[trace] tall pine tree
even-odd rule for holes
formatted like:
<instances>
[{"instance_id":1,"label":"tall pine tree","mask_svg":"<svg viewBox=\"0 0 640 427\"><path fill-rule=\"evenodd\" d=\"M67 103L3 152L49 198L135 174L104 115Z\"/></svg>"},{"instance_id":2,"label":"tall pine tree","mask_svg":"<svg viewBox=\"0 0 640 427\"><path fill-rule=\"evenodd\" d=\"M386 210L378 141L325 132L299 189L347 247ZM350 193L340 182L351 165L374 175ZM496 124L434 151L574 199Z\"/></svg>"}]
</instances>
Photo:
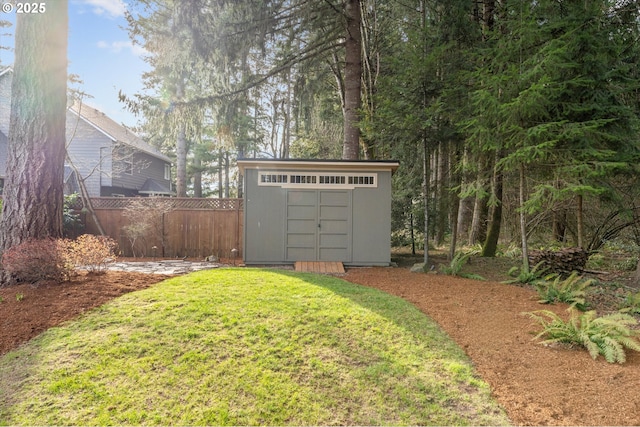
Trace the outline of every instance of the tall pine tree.
<instances>
[{"instance_id":1,"label":"tall pine tree","mask_svg":"<svg viewBox=\"0 0 640 427\"><path fill-rule=\"evenodd\" d=\"M3 196L2 217L0 221L0 252L31 238L62 237L63 185L65 150L65 128L67 68L67 37L68 17L66 0L46 2L46 12L37 14L18 14L16 21L15 44L15 59L12 84L11 110L6 177Z\"/></svg>"}]
</instances>

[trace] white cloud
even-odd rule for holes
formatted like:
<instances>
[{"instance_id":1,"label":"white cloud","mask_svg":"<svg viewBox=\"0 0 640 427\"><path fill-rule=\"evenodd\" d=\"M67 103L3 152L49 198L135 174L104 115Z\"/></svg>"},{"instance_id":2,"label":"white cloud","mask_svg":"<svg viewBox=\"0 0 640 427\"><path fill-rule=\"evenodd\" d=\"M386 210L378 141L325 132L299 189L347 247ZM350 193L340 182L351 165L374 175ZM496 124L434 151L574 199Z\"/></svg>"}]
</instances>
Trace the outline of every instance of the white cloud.
<instances>
[{"instance_id":1,"label":"white cloud","mask_svg":"<svg viewBox=\"0 0 640 427\"><path fill-rule=\"evenodd\" d=\"M125 11L126 7L125 3L121 0L84 0L84 3L88 5L93 7L93 12L98 15L108 15L114 18L124 16Z\"/></svg>"},{"instance_id":2,"label":"white cloud","mask_svg":"<svg viewBox=\"0 0 640 427\"><path fill-rule=\"evenodd\" d=\"M148 53L144 48L138 45L134 45L131 41L112 41L114 42L99 41L96 46L101 49L106 49L113 53L119 53L124 50L129 50L133 54L137 56L141 56Z\"/></svg>"}]
</instances>

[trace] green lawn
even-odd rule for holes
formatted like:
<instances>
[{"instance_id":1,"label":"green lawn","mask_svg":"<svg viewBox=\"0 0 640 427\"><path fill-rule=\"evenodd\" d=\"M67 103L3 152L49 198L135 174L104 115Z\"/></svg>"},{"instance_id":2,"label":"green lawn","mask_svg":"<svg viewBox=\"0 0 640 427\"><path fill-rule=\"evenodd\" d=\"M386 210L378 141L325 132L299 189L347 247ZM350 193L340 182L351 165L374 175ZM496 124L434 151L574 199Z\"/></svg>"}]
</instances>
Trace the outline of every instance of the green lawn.
<instances>
[{"instance_id":1,"label":"green lawn","mask_svg":"<svg viewBox=\"0 0 640 427\"><path fill-rule=\"evenodd\" d=\"M248 269L217 269L171 279L146 290L125 295L64 326L54 328L0 359L0 424L11 425L373 425L508 425L508 419L489 395L488 386L476 376L466 355L428 318L402 299L331 277L272 270Z\"/></svg>"}]
</instances>

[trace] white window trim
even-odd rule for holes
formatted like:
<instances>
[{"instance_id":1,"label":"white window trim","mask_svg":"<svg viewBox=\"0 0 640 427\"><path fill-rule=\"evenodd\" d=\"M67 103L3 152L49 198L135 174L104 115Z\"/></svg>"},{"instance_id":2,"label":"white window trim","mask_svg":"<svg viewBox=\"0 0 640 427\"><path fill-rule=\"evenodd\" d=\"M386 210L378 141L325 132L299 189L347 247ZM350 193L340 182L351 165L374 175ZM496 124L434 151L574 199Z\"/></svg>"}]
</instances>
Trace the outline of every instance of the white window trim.
<instances>
[{"instance_id":1,"label":"white window trim","mask_svg":"<svg viewBox=\"0 0 640 427\"><path fill-rule=\"evenodd\" d=\"M258 186L275 186L283 188L335 189L374 188L378 187L378 173L374 172L364 173L346 173L329 171L325 172L317 171L258 171ZM303 177L304 182L292 182L293 177ZM331 181L336 181L332 178L338 178L339 183L333 182L324 183L329 176Z\"/></svg>"}]
</instances>

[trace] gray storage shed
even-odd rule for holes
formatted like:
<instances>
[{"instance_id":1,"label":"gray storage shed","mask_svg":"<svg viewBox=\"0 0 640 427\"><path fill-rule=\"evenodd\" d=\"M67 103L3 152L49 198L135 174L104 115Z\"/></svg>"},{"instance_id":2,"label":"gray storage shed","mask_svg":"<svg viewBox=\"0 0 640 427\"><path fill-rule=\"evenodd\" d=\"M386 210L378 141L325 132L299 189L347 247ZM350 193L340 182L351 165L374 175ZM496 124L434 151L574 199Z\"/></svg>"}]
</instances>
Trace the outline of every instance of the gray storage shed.
<instances>
[{"instance_id":1,"label":"gray storage shed","mask_svg":"<svg viewBox=\"0 0 640 427\"><path fill-rule=\"evenodd\" d=\"M300 261L340 261L347 265L385 266L390 264L391 216L391 176L399 165L396 161L290 160L244 159L237 162L244 179L244 216L243 255L245 264L285 264Z\"/></svg>"}]
</instances>

